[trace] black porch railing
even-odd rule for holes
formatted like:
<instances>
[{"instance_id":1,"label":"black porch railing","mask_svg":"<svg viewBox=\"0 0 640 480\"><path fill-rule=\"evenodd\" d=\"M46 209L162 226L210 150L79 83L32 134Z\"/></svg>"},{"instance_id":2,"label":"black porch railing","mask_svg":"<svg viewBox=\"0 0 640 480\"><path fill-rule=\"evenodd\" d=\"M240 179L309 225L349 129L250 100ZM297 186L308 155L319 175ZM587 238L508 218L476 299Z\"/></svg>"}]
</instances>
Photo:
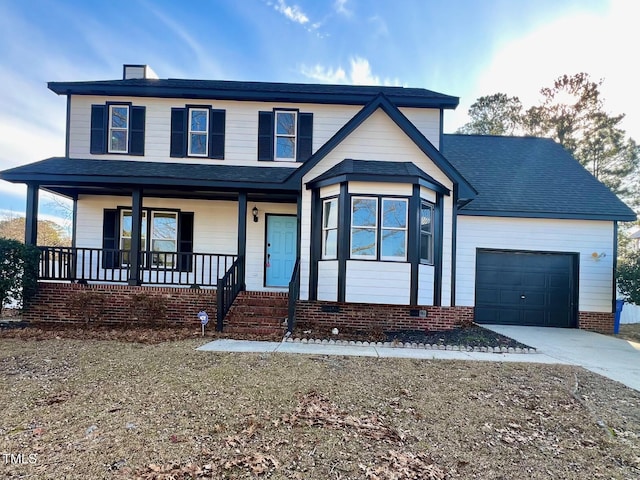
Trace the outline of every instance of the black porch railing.
<instances>
[{"instance_id":1,"label":"black porch railing","mask_svg":"<svg viewBox=\"0 0 640 480\"><path fill-rule=\"evenodd\" d=\"M224 319L232 305L238 294L244 287L240 273L244 268L244 257L238 257L233 263L229 269L221 279L217 282L217 319L216 330L220 332L223 331Z\"/></svg>"},{"instance_id":2,"label":"black porch railing","mask_svg":"<svg viewBox=\"0 0 640 480\"><path fill-rule=\"evenodd\" d=\"M129 260L130 251L97 248L67 247L39 247L41 251L39 274L39 279L46 280L113 282L118 283L129 281L131 267ZM237 260L237 255L202 253L190 253L143 251L140 255L140 281L144 284L202 286L214 287L218 285L218 280L225 275Z\"/></svg>"},{"instance_id":3,"label":"black porch railing","mask_svg":"<svg viewBox=\"0 0 640 480\"><path fill-rule=\"evenodd\" d=\"M299 256L296 260L289 285L288 305L287 332L293 333L295 326L295 317L296 303L299 298L300 286L300 259Z\"/></svg>"}]
</instances>

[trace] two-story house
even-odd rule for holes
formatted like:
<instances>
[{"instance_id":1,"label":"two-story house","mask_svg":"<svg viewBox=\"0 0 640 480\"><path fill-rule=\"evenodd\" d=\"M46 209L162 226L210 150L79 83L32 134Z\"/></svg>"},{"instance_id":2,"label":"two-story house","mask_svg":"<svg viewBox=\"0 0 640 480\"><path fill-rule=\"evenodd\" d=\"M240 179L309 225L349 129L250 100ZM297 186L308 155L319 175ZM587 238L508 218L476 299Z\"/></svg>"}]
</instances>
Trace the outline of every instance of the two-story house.
<instances>
[{"instance_id":1,"label":"two-story house","mask_svg":"<svg viewBox=\"0 0 640 480\"><path fill-rule=\"evenodd\" d=\"M67 96L66 154L1 172L1 179L28 185L26 241L36 243L38 190L43 189L71 198L74 206L73 248L42 248L40 293L31 310L42 318L64 320L64 308L54 308L69 291L92 288L111 295L127 295L144 288L173 299L193 298L170 311L176 320L192 319L201 307L218 308L219 328L237 293L291 301L290 328L294 320L338 326L420 329L450 328L460 321L586 328L607 331L613 328L617 222L635 220L635 214L553 140L539 138L444 135L443 113L458 106L458 98L419 88L159 79L144 65L124 65L122 80L48 83L54 93Z\"/></svg>"}]
</instances>

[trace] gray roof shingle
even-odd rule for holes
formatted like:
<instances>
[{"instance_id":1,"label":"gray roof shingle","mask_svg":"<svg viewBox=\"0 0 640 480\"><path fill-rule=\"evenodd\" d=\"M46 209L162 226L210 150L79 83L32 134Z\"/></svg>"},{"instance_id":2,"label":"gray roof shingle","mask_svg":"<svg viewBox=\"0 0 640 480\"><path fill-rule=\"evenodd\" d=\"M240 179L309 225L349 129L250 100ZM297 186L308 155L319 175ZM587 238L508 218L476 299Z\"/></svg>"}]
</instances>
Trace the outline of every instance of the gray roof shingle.
<instances>
[{"instance_id":1,"label":"gray roof shingle","mask_svg":"<svg viewBox=\"0 0 640 480\"><path fill-rule=\"evenodd\" d=\"M51 176L57 176L61 182L66 179L94 183L129 184L133 183L184 186L194 185L229 186L236 184L252 184L263 186L270 184L280 187L295 169L290 167L273 167L218 165L138 161L86 159L74 159L63 157L54 157L4 171L1 176L7 180L14 181L22 179L34 181Z\"/></svg>"},{"instance_id":2,"label":"gray roof shingle","mask_svg":"<svg viewBox=\"0 0 640 480\"><path fill-rule=\"evenodd\" d=\"M513 137L445 134L442 142L441 151L451 163L478 191L477 197L461 209L461 213L484 215L539 216L551 218L572 218L624 220L635 220L635 213L614 194L587 171L560 145L551 139L531 137Z\"/></svg>"},{"instance_id":3,"label":"gray roof shingle","mask_svg":"<svg viewBox=\"0 0 640 480\"><path fill-rule=\"evenodd\" d=\"M121 95L187 98L233 99L242 100L295 102L306 101L321 103L365 104L381 93L385 95L399 106L427 106L447 108L456 108L460 98L421 88L386 86L372 86L263 82L177 79L128 79L120 80L65 82L49 82L48 87L54 92L60 95L76 94L83 95Z\"/></svg>"}]
</instances>

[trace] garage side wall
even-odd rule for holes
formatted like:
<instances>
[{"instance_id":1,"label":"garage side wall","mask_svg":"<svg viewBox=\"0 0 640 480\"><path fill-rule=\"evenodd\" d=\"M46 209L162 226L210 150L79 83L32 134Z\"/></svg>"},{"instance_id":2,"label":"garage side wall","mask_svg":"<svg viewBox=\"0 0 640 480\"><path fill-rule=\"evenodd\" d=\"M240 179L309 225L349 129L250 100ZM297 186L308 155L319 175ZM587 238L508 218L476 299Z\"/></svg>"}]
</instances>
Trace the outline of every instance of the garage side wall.
<instances>
[{"instance_id":1,"label":"garage side wall","mask_svg":"<svg viewBox=\"0 0 640 480\"><path fill-rule=\"evenodd\" d=\"M598 318L599 323L612 312L612 295L614 244L614 222L605 221L538 219L468 216L458 216L456 280L456 304L462 306L474 306L475 300L476 248L575 253L579 254L579 303L580 319L584 320L587 312ZM581 327L585 326L581 320Z\"/></svg>"}]
</instances>

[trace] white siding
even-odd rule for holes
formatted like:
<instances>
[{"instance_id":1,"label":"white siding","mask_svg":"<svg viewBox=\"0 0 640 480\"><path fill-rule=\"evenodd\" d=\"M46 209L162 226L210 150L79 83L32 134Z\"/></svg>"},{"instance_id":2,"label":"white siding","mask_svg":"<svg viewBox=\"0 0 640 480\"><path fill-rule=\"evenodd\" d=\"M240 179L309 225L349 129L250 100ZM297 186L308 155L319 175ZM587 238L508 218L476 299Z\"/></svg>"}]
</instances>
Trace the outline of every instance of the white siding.
<instances>
[{"instance_id":1,"label":"white siding","mask_svg":"<svg viewBox=\"0 0 640 480\"><path fill-rule=\"evenodd\" d=\"M302 112L310 112L314 114L313 147L314 152L330 138L360 110L363 106L280 103L239 101L224 101L189 99L173 99L145 97L121 97L71 96L70 127L70 158L84 158L95 157L89 154L91 104L105 104L106 100L113 102L130 102L134 105L146 106L145 157L121 155L97 155L96 158L105 158L156 161L184 161L188 159L172 159L169 155L170 129L170 113L172 107L183 107L188 104L210 106L214 108L226 110L225 164L259 164L264 166L264 162L257 162L257 141L258 111L271 110L275 108L297 108ZM400 109L437 148L439 140L439 109L408 108ZM217 160L190 158L188 162L195 163L222 162ZM268 166L279 165L275 163Z\"/></svg>"},{"instance_id":2,"label":"white siding","mask_svg":"<svg viewBox=\"0 0 640 480\"><path fill-rule=\"evenodd\" d=\"M350 194L378 195L411 196L412 194L412 185L410 184L389 183L367 182L348 182L348 190Z\"/></svg>"},{"instance_id":3,"label":"white siding","mask_svg":"<svg viewBox=\"0 0 640 480\"><path fill-rule=\"evenodd\" d=\"M440 111L436 109L414 108L403 107L399 109L437 149L439 149L440 131Z\"/></svg>"},{"instance_id":4,"label":"white siding","mask_svg":"<svg viewBox=\"0 0 640 480\"><path fill-rule=\"evenodd\" d=\"M158 209L179 209L186 212L194 212L194 242L193 249L195 253L237 254L238 222L238 203L231 201L215 201L175 199L143 198L143 207ZM258 203L249 202L247 206L246 283L249 290L264 290L264 262L265 214L296 214L296 205L273 203ZM103 209L110 208L131 206L131 197L87 196L81 196L78 201L78 217L76 235L77 247L102 248ZM251 211L254 205L259 209L259 221L254 223Z\"/></svg>"},{"instance_id":5,"label":"white siding","mask_svg":"<svg viewBox=\"0 0 640 480\"><path fill-rule=\"evenodd\" d=\"M337 301L338 281L338 261L332 261L322 261L318 262L318 292L317 299L327 301Z\"/></svg>"},{"instance_id":6,"label":"white siding","mask_svg":"<svg viewBox=\"0 0 640 480\"><path fill-rule=\"evenodd\" d=\"M484 248L575 253L579 253L579 311L611 312L612 302L613 252L613 223L604 221L533 219L462 216L458 217L456 280L456 304L462 306L474 306L476 248ZM595 258L594 253L600 258Z\"/></svg>"},{"instance_id":7,"label":"white siding","mask_svg":"<svg viewBox=\"0 0 640 480\"><path fill-rule=\"evenodd\" d=\"M248 202L247 207L247 234L246 253L247 257L246 274L246 284L248 290L257 290L282 291L284 288L270 288L264 287L265 242L266 228L265 214L278 214L295 215L297 208L295 204L262 203L258 202ZM254 223L253 218L252 211L254 204L259 209L259 221Z\"/></svg>"},{"instance_id":8,"label":"white siding","mask_svg":"<svg viewBox=\"0 0 640 480\"><path fill-rule=\"evenodd\" d=\"M188 212L194 212L194 252L204 253L237 254L237 203L228 201L213 201L151 198L143 198L143 207L157 209L178 209ZM131 207L131 197L89 196L81 196L78 201L78 208L76 236L77 247L83 247L102 248L103 210L108 208L125 207Z\"/></svg>"},{"instance_id":9,"label":"white siding","mask_svg":"<svg viewBox=\"0 0 640 480\"><path fill-rule=\"evenodd\" d=\"M424 187L420 187L420 197L423 199L432 203L435 203L436 200L436 196L435 192Z\"/></svg>"},{"instance_id":10,"label":"white siding","mask_svg":"<svg viewBox=\"0 0 640 480\"><path fill-rule=\"evenodd\" d=\"M69 154L71 158L99 158L125 160L220 164L231 165L250 165L267 167L280 166L300 166L289 162L257 162L257 144L258 112L278 108L299 108L301 112L310 112L314 114L313 138L313 148L314 152L329 139L361 109L357 106L301 104L229 101L207 101L191 99L175 99L132 97L108 97L109 102L131 102L135 105L146 106L145 157L112 154L98 155L91 155L89 151L90 135L90 117L92 104L105 104L105 98L93 96L71 96L71 102ZM209 106L213 108L226 110L225 159L221 160L194 158L173 158L169 156L170 138L170 116L172 107L184 108L188 104Z\"/></svg>"},{"instance_id":11,"label":"white siding","mask_svg":"<svg viewBox=\"0 0 640 480\"><path fill-rule=\"evenodd\" d=\"M434 286L435 270L433 266L425 265L419 265L419 280L418 305L433 305L434 295Z\"/></svg>"},{"instance_id":12,"label":"white siding","mask_svg":"<svg viewBox=\"0 0 640 480\"><path fill-rule=\"evenodd\" d=\"M324 199L330 197L339 195L340 191L340 186L341 185L337 184L336 185L332 185L320 188L320 197Z\"/></svg>"},{"instance_id":13,"label":"white siding","mask_svg":"<svg viewBox=\"0 0 640 480\"><path fill-rule=\"evenodd\" d=\"M398 162L412 162L447 188L452 190L452 182L381 109L373 114L338 145L317 165L306 174L303 180L303 185L320 175L346 158ZM452 197L447 195L444 199L444 225L442 305L450 305L452 220ZM311 192L303 187L302 194L302 245L310 245ZM307 247L301 259L301 299L308 299L309 271L309 252ZM392 303L409 302L409 287ZM376 193L380 193L382 188L386 188L384 183L377 184ZM371 299L366 301L376 302L375 295L371 295ZM410 282L410 277L408 273L405 281ZM384 278L379 273L376 278Z\"/></svg>"},{"instance_id":14,"label":"white siding","mask_svg":"<svg viewBox=\"0 0 640 480\"><path fill-rule=\"evenodd\" d=\"M408 305L410 301L410 264L406 263L364 261L348 260L346 268L346 290L345 301L350 302L392 304Z\"/></svg>"}]
</instances>

